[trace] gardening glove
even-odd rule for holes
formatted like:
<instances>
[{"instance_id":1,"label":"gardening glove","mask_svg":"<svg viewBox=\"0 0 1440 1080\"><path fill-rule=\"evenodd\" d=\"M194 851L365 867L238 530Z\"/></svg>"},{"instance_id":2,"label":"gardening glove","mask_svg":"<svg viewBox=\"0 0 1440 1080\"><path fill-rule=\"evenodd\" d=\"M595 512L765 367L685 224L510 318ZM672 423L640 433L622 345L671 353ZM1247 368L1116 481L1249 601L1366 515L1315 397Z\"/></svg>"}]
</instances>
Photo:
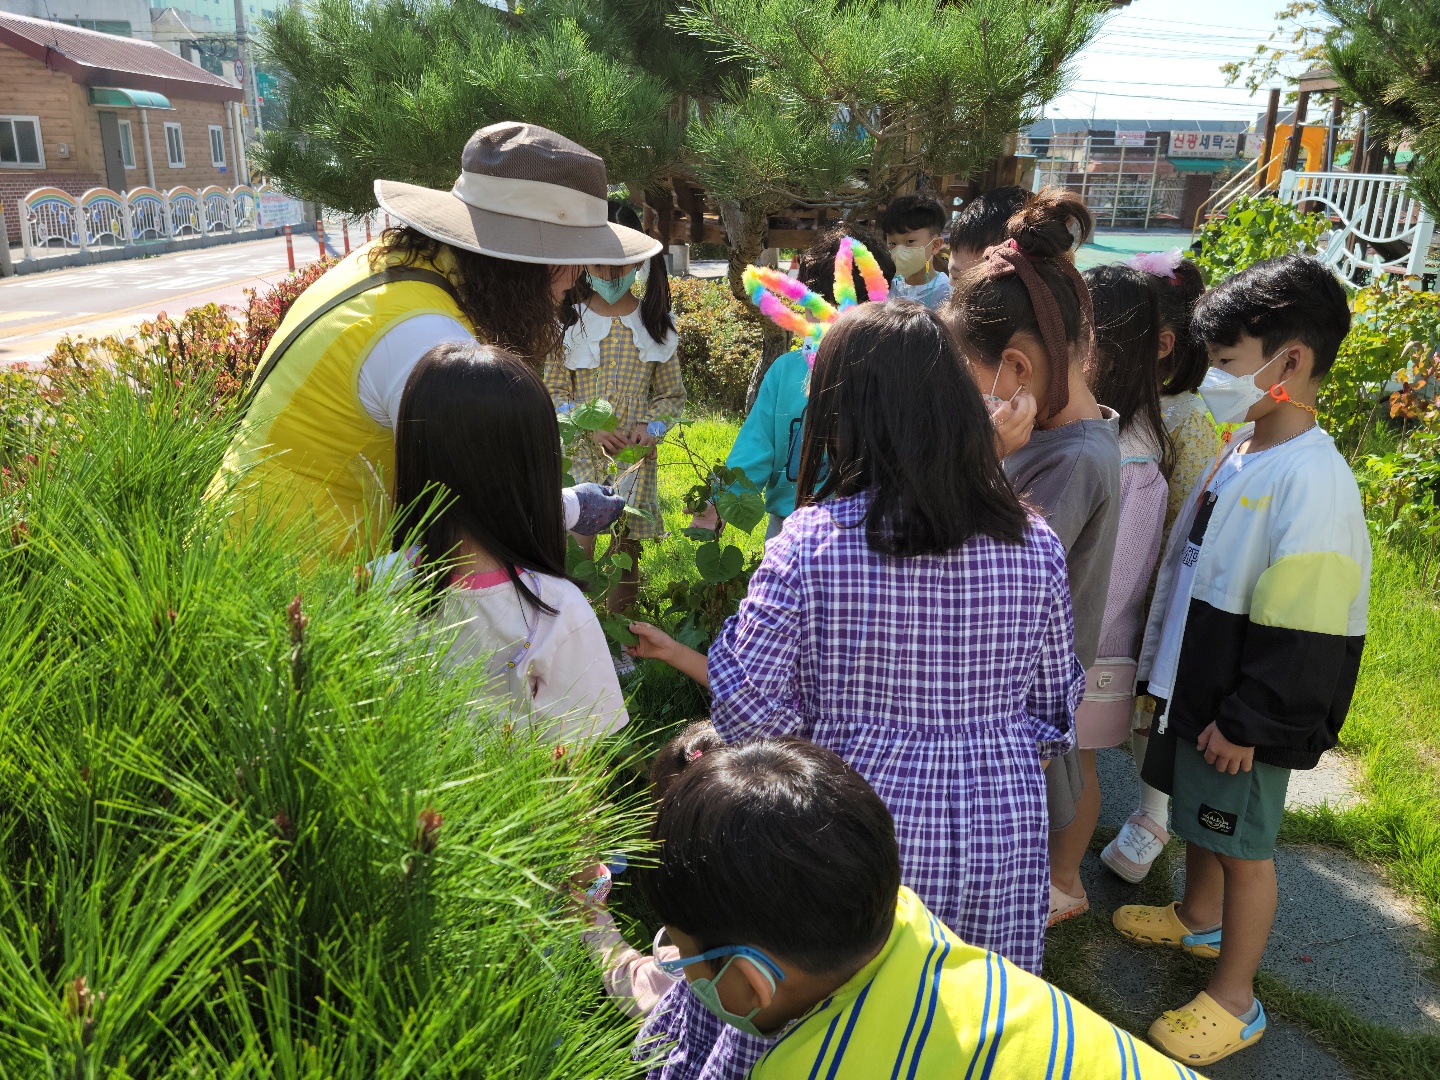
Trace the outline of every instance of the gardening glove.
<instances>
[{"instance_id":1,"label":"gardening glove","mask_svg":"<svg viewBox=\"0 0 1440 1080\"><path fill-rule=\"evenodd\" d=\"M571 531L584 536L593 536L608 528L620 518L624 511L626 500L616 494L613 488L593 483L583 483L569 489L575 496L579 505L579 515Z\"/></svg>"}]
</instances>

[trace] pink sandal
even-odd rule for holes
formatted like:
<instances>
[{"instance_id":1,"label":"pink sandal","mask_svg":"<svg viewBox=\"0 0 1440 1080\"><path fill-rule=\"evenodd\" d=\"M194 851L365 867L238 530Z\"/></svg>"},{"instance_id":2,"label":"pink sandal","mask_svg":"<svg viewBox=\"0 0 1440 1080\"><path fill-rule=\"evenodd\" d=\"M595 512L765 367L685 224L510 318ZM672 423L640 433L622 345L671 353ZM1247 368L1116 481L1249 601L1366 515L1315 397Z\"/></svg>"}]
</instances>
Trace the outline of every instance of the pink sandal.
<instances>
[{"instance_id":1,"label":"pink sandal","mask_svg":"<svg viewBox=\"0 0 1440 1080\"><path fill-rule=\"evenodd\" d=\"M1088 896L1083 894L1077 898L1061 891L1051 884L1049 890L1049 912L1047 928L1083 914L1089 910Z\"/></svg>"}]
</instances>

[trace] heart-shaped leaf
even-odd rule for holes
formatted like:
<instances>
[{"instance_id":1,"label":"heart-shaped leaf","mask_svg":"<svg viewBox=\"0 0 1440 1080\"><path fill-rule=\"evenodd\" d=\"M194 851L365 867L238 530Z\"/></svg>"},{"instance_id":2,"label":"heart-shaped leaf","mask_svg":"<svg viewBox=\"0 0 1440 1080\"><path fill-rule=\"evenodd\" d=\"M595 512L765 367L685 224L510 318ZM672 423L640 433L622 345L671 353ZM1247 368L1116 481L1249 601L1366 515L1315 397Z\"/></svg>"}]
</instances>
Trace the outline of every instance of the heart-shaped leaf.
<instances>
[{"instance_id":1,"label":"heart-shaped leaf","mask_svg":"<svg viewBox=\"0 0 1440 1080\"><path fill-rule=\"evenodd\" d=\"M716 499L716 508L721 518L742 532L749 533L766 517L766 509L763 497L752 491L741 491L727 490L719 494Z\"/></svg>"},{"instance_id":2,"label":"heart-shaped leaf","mask_svg":"<svg viewBox=\"0 0 1440 1080\"><path fill-rule=\"evenodd\" d=\"M701 545L697 550L695 557L696 566L704 580L712 584L717 584L728 580L736 576L742 571L744 564L743 554L739 548L733 545L727 546L722 550L718 542L712 541Z\"/></svg>"}]
</instances>

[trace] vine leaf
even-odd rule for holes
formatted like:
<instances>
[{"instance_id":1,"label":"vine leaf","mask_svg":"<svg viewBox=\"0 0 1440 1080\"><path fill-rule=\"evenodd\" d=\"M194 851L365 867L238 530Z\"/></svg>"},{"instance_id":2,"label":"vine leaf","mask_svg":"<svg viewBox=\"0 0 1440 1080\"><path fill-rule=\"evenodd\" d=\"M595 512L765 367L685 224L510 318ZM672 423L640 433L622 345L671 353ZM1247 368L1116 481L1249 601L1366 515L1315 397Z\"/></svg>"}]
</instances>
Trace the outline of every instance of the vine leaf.
<instances>
[{"instance_id":1,"label":"vine leaf","mask_svg":"<svg viewBox=\"0 0 1440 1080\"><path fill-rule=\"evenodd\" d=\"M621 645L634 645L638 643L638 637L629 630L629 619L622 615L616 614L608 614L599 620L607 636Z\"/></svg>"},{"instance_id":2,"label":"vine leaf","mask_svg":"<svg viewBox=\"0 0 1440 1080\"><path fill-rule=\"evenodd\" d=\"M584 431L613 431L619 427L619 421L610 402L603 399L596 400L576 406L568 415L570 422L576 427Z\"/></svg>"},{"instance_id":3,"label":"vine leaf","mask_svg":"<svg viewBox=\"0 0 1440 1080\"><path fill-rule=\"evenodd\" d=\"M696 551L695 558L696 567L705 581L712 584L716 584L727 581L741 573L744 566L744 557L740 549L732 544L722 550L718 542L712 541L701 545Z\"/></svg>"},{"instance_id":4,"label":"vine leaf","mask_svg":"<svg viewBox=\"0 0 1440 1080\"><path fill-rule=\"evenodd\" d=\"M757 492L727 490L720 493L716 499L716 509L722 519L742 532L749 533L766 517L766 508L764 500Z\"/></svg>"}]
</instances>

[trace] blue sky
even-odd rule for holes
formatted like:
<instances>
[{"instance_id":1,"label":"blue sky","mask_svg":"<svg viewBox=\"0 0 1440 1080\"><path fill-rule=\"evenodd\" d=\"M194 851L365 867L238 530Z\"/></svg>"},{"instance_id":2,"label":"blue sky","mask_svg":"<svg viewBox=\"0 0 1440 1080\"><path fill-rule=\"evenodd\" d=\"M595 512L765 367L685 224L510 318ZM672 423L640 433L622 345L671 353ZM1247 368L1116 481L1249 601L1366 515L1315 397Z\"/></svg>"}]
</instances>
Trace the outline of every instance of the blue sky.
<instances>
[{"instance_id":1,"label":"blue sky","mask_svg":"<svg viewBox=\"0 0 1440 1080\"><path fill-rule=\"evenodd\" d=\"M1251 55L1276 27L1275 13L1285 0L1206 0L1202 3L1173 0L1136 0L1112 16L1097 38L1075 61L1070 90L1046 106L1044 116L1063 118L1196 119L1252 119L1264 108L1265 92L1252 97L1242 86L1226 87L1219 68L1223 62Z\"/></svg>"}]
</instances>

